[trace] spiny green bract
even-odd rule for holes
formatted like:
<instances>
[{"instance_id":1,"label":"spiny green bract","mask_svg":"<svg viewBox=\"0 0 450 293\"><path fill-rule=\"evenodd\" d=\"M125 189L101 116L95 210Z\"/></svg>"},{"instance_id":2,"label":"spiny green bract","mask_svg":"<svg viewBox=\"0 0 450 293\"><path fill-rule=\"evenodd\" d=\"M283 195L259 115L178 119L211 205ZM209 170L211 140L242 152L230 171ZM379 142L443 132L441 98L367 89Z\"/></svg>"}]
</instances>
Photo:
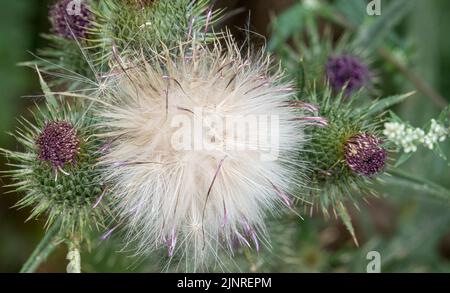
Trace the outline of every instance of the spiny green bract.
<instances>
[{"instance_id":1,"label":"spiny green bract","mask_svg":"<svg viewBox=\"0 0 450 293\"><path fill-rule=\"evenodd\" d=\"M10 160L11 170L5 172L14 182L10 186L16 192L24 193L24 197L15 205L20 208L32 206L32 212L29 219L36 218L44 214L47 215L47 227L57 222L61 224L60 231L63 236L80 238L91 228L95 226L102 226L105 213L104 202L95 203L102 197L102 187L99 181L101 176L95 166L99 153L100 144L93 135L92 120L85 112L78 112L77 109L65 104L55 108L48 104L47 109L37 108L34 114L34 124L25 119L20 120L21 126L14 135L23 148L22 152L2 150ZM62 166L56 165L42 157L41 149L37 142L42 135L43 129L50 123L62 123L73 126L76 131L78 146L73 162L67 162ZM60 150L59 146L55 146L55 150Z\"/></svg>"}]
</instances>

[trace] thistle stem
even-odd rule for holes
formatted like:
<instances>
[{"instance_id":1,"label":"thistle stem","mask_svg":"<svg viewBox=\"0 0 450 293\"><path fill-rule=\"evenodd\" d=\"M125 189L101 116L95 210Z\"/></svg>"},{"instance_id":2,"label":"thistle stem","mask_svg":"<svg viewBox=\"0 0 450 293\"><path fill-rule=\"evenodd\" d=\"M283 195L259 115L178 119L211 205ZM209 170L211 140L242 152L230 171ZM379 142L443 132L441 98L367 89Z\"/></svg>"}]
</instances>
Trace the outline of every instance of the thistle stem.
<instances>
[{"instance_id":1,"label":"thistle stem","mask_svg":"<svg viewBox=\"0 0 450 293\"><path fill-rule=\"evenodd\" d=\"M442 200L448 203L450 202L450 190L436 183L431 181L424 178L417 177L399 169L388 170L393 177L389 176L383 179L391 185L409 188L409 189L418 191L422 194L424 193L433 196L437 199Z\"/></svg>"},{"instance_id":2,"label":"thistle stem","mask_svg":"<svg viewBox=\"0 0 450 293\"><path fill-rule=\"evenodd\" d=\"M66 258L69 262L66 269L67 273L81 273L81 260L78 241L77 240L73 240L69 243L68 248L68 252Z\"/></svg>"},{"instance_id":3,"label":"thistle stem","mask_svg":"<svg viewBox=\"0 0 450 293\"><path fill-rule=\"evenodd\" d=\"M32 273L36 271L38 267L42 264L55 249L60 243L59 234L58 236L60 225L55 223L46 233L45 235L22 267L19 273Z\"/></svg>"}]
</instances>

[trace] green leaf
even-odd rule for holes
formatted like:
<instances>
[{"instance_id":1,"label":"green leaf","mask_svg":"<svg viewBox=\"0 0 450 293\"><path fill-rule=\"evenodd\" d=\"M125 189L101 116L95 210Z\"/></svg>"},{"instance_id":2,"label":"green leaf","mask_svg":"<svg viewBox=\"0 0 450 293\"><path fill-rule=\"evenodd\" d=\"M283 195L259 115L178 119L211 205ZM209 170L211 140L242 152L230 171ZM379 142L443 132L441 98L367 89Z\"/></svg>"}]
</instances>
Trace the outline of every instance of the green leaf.
<instances>
[{"instance_id":1,"label":"green leaf","mask_svg":"<svg viewBox=\"0 0 450 293\"><path fill-rule=\"evenodd\" d=\"M364 21L366 16L366 7L367 3L365 1L357 0L337 0L334 5L337 11L344 15L348 21L352 23L356 27L361 25Z\"/></svg>"},{"instance_id":2,"label":"green leaf","mask_svg":"<svg viewBox=\"0 0 450 293\"><path fill-rule=\"evenodd\" d=\"M412 157L413 153L402 153L401 156L400 156L395 164L395 166L396 168L403 164L407 161Z\"/></svg>"},{"instance_id":3,"label":"green leaf","mask_svg":"<svg viewBox=\"0 0 450 293\"><path fill-rule=\"evenodd\" d=\"M351 221L351 218L346 208L342 202L339 202L337 205L337 211L340 218L343 222L347 229L351 235L356 245L359 246L359 244L355 234L354 228Z\"/></svg>"},{"instance_id":4,"label":"green leaf","mask_svg":"<svg viewBox=\"0 0 450 293\"><path fill-rule=\"evenodd\" d=\"M309 9L305 8L305 6L300 2L280 15L274 22L272 26L273 31L271 40L268 45L268 50L271 51L279 47L280 45L285 43L285 41L295 33L300 31L304 28L305 24L305 20L311 12Z\"/></svg>"},{"instance_id":5,"label":"green leaf","mask_svg":"<svg viewBox=\"0 0 450 293\"><path fill-rule=\"evenodd\" d=\"M391 117L391 119L393 122L404 123L402 119L392 111L390 110L389 109L389 113Z\"/></svg>"},{"instance_id":6,"label":"green leaf","mask_svg":"<svg viewBox=\"0 0 450 293\"><path fill-rule=\"evenodd\" d=\"M447 106L440 114L438 120L440 123L446 125L449 120L450 110L450 106Z\"/></svg>"},{"instance_id":7,"label":"green leaf","mask_svg":"<svg viewBox=\"0 0 450 293\"><path fill-rule=\"evenodd\" d=\"M371 116L382 112L392 106L402 102L406 99L414 94L416 92L411 92L401 95L396 95L381 99L367 107L362 108L357 110L356 111L357 114L363 114L363 112L365 116Z\"/></svg>"},{"instance_id":8,"label":"green leaf","mask_svg":"<svg viewBox=\"0 0 450 293\"><path fill-rule=\"evenodd\" d=\"M396 169L389 172L392 176L387 177L383 178L385 182L389 183L390 185L402 187L417 191L422 195L428 194L434 198L444 202L450 205L450 190L436 183L431 181L424 178L420 178L398 169Z\"/></svg>"},{"instance_id":9,"label":"green leaf","mask_svg":"<svg viewBox=\"0 0 450 293\"><path fill-rule=\"evenodd\" d=\"M49 87L43 78L37 66L36 65L36 70L38 74L40 82L41 87L46 98L48 104L55 108L55 110L58 106L58 103L55 97L51 91Z\"/></svg>"},{"instance_id":10,"label":"green leaf","mask_svg":"<svg viewBox=\"0 0 450 293\"><path fill-rule=\"evenodd\" d=\"M436 144L433 150L434 154L440 158L446 161L447 161L447 157L443 150L442 149L441 145L440 144Z\"/></svg>"},{"instance_id":11,"label":"green leaf","mask_svg":"<svg viewBox=\"0 0 450 293\"><path fill-rule=\"evenodd\" d=\"M369 26L362 26L356 38L355 43L357 47L366 48L373 48L377 46L380 42L392 29L396 25L403 19L413 6L415 2L414 0L395 0L386 8L382 7L382 14L375 17L375 21Z\"/></svg>"}]
</instances>

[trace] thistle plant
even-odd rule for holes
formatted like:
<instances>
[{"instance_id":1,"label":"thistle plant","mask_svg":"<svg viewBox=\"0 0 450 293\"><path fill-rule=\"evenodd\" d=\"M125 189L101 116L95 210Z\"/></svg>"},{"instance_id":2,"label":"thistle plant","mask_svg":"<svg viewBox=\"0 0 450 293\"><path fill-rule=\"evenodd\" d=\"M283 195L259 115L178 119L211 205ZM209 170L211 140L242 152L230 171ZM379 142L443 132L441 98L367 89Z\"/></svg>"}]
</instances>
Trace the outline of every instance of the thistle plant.
<instances>
[{"instance_id":1,"label":"thistle plant","mask_svg":"<svg viewBox=\"0 0 450 293\"><path fill-rule=\"evenodd\" d=\"M325 67L326 76L334 91L338 92L345 88L346 94L352 93L370 85L371 79L370 72L367 65L363 63L360 59L352 55L346 54L342 54L338 55L332 55L329 57Z\"/></svg>"},{"instance_id":2,"label":"thistle plant","mask_svg":"<svg viewBox=\"0 0 450 293\"><path fill-rule=\"evenodd\" d=\"M104 202L97 202L103 193L103 185L100 180L101 176L95 165L99 156L100 142L94 136L93 120L89 111L67 103L58 99L47 91L49 89L41 79L48 101L44 107L38 105L33 112L34 121L30 121L24 118L20 120L21 127L13 134L22 147L22 151L12 151L1 149L8 159L11 169L5 173L15 182L8 186L13 191L24 195L15 206L19 208L31 207L32 211L28 219L46 219L45 224L53 245L55 241L67 241L71 247L78 249L85 240L89 240L90 233L103 226L106 213ZM38 258L29 261L43 261ZM28 271L25 265L24 271Z\"/></svg>"},{"instance_id":3,"label":"thistle plant","mask_svg":"<svg viewBox=\"0 0 450 293\"><path fill-rule=\"evenodd\" d=\"M12 187L17 187L16 191L25 191L25 196L17 205L21 207L32 206L33 210L30 219L45 214L47 218L46 226L52 228L24 267L24 271L32 271L45 257L40 254L50 252L55 246L55 239L67 239L69 246L68 271L79 272L79 249L90 227L103 227L104 218L102 206L108 202L104 197L105 190L96 164L103 147L92 126L93 122L90 103L80 100L75 103L63 101L61 106L41 76L41 82L47 98L47 106L36 114L36 126L26 121L22 122L24 129L17 132L18 140L27 148L25 152L4 151L9 158L18 162L9 173L16 182ZM105 78L104 73L114 72L110 69L110 64L122 64L123 60L139 51L157 55L159 50L166 48L172 51L175 44L192 43L206 43L219 36L209 32L219 15L207 1L120 1L58 0L49 8L49 19L52 26L51 33L45 36L50 42L50 47L39 52L35 61L25 64L34 66L39 65L40 70L55 77L51 81L51 85L64 85L63 89L74 90L79 93L92 91Z\"/></svg>"},{"instance_id":4,"label":"thistle plant","mask_svg":"<svg viewBox=\"0 0 450 293\"><path fill-rule=\"evenodd\" d=\"M220 18L220 11L215 11L208 1L204 0L199 1L185 0L155 1L91 0L59 0L49 9L49 19L52 26L52 34L43 35L50 43L49 47L39 50L35 60L23 64L33 66L38 65L41 71L59 77L50 81L50 85L58 85L62 83L69 89L86 89L102 78L102 74L110 71L109 64L117 61L116 52L120 52L123 57L127 51L134 52L142 48L146 48L145 52L157 52L163 48L170 48L182 42L194 39L205 44L218 36L210 31L212 27Z\"/></svg>"},{"instance_id":5,"label":"thistle plant","mask_svg":"<svg viewBox=\"0 0 450 293\"><path fill-rule=\"evenodd\" d=\"M113 59L114 46L123 58L127 51L133 53L145 47L144 53L149 52L150 56L155 52L159 52L165 48L173 49L183 42L195 40L201 43L207 43L218 37L216 33L211 32L212 27L221 18L221 11L215 11L208 1L203 0L197 1L188 0L174 1L129 1L107 0L91 6L97 20L92 34L92 41L99 40L95 46L99 52L98 56L101 64Z\"/></svg>"},{"instance_id":6,"label":"thistle plant","mask_svg":"<svg viewBox=\"0 0 450 293\"><path fill-rule=\"evenodd\" d=\"M359 209L358 204L359 198L363 198L368 195L375 195L371 187L377 177L386 170L388 161L388 150L383 140L381 126L383 121L382 114L385 108L406 98L408 95L390 97L359 106L355 105L360 98L358 93L348 96L345 87L337 96L329 86L323 93L310 92L307 102L318 105L318 116L323 117L327 122L326 127L309 129L307 133L310 137L310 141L307 146L308 162L310 166L310 171L309 175L312 185L310 192L312 196L310 208L310 215L315 210L319 211L327 217L330 217L330 209L334 216L342 218L357 244L356 236L345 204L349 201Z\"/></svg>"},{"instance_id":7,"label":"thistle plant","mask_svg":"<svg viewBox=\"0 0 450 293\"><path fill-rule=\"evenodd\" d=\"M12 179L11 190L22 195L16 207L32 209L29 219L45 219L46 234L23 268L24 273L34 271L56 246L64 242L68 245L67 272L81 272L81 250L93 241L99 246L106 246L116 239L139 260L161 254L167 271L171 263L186 263L185 270L229 270L228 263L255 271L280 256L271 254L271 249L288 259L295 258L296 253L316 255L318 248L313 245L298 249L297 244L317 231L303 232L298 223L303 211L341 219L358 246L358 240L348 208L351 204L359 209L360 201L376 195L373 186L396 171L390 162L397 151L401 154L398 162L403 162L421 145L442 155L439 144L450 137L448 110L423 128L414 128L393 114L389 120L385 115L390 107L405 100L412 93L375 99L377 78L371 60L375 51L361 45L358 32L347 32L338 38L327 27L322 33L312 15L324 7L321 1L305 1L307 31L298 30L291 37L291 42L274 47L274 57L264 49L244 48L227 32L216 32L213 27L221 20L222 13L206 0L58 0L48 9L52 31L45 36L50 43L29 65L36 66L45 98L44 103L32 109L33 121L22 119L18 130L13 134L20 146L20 151L0 149L8 159L10 169L5 174ZM325 257L319 257L311 265L315 270L324 266ZM51 75L49 88L40 72Z\"/></svg>"},{"instance_id":8,"label":"thistle plant","mask_svg":"<svg viewBox=\"0 0 450 293\"><path fill-rule=\"evenodd\" d=\"M390 107L404 100L409 94L379 99L372 99L378 92L375 87L378 81L376 71L373 66L374 51L369 47L361 46L360 33L347 31L339 35L333 32L327 24L320 30L315 16L326 11L324 3L320 1L306 1L302 7L299 3L298 12L303 14L305 30L293 31L290 36L290 42L282 43L272 42L272 48L280 58L290 77L297 82L298 91L297 98L317 106L317 115L327 121L326 127L307 129L311 141L306 145L307 161L310 167L309 177L311 181L311 203L304 208L312 215L316 210L328 218L332 215L342 220L356 243L358 242L348 209L349 203L359 210L359 202L370 195L376 196L373 187L374 183L380 182L379 178L389 171L389 154L393 149L391 142L385 138L382 129L385 111Z\"/></svg>"},{"instance_id":9,"label":"thistle plant","mask_svg":"<svg viewBox=\"0 0 450 293\"><path fill-rule=\"evenodd\" d=\"M335 36L329 27L325 28L323 34L318 30L316 21L307 16L308 29L304 36L301 31L292 35L292 45L284 44L273 50L280 56L284 66L290 73L298 79L298 83L301 91L305 90L310 91L314 90L321 91L325 90L328 83L335 94L339 94L344 87L347 96L363 90L367 93L372 93L377 82L377 78L374 70L372 67L372 59L370 51L360 47L355 42L352 35L347 33L339 37L337 42L334 41Z\"/></svg>"},{"instance_id":10,"label":"thistle plant","mask_svg":"<svg viewBox=\"0 0 450 293\"><path fill-rule=\"evenodd\" d=\"M98 141L92 138L92 122L82 113L77 113L71 108L63 104L60 109L39 109L35 116L35 124L23 119L21 123L23 128L18 130L15 135L24 148L24 151L17 152L2 150L11 161L10 166L15 168L7 173L16 183L10 186L16 192L24 192L25 196L17 203L17 207L24 207L31 206L33 209L29 219L33 219L43 214L47 215L46 227L53 225L59 221L61 233L68 237L85 235L85 230L91 226L102 222L102 208L93 209L95 202L103 192L98 171L94 168L99 147Z\"/></svg>"}]
</instances>

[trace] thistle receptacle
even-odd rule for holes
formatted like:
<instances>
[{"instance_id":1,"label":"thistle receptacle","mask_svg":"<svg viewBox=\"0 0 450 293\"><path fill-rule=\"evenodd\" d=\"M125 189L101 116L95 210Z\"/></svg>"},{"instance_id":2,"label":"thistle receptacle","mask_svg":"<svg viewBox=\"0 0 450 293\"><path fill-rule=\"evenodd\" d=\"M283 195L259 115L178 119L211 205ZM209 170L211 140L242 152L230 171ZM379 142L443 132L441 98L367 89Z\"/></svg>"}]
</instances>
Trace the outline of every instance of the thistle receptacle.
<instances>
[{"instance_id":1,"label":"thistle receptacle","mask_svg":"<svg viewBox=\"0 0 450 293\"><path fill-rule=\"evenodd\" d=\"M374 176L380 173L386 165L387 153L386 149L383 148L381 140L373 134L361 133L347 139L344 148L345 159L348 166L355 172L363 176L369 177Z\"/></svg>"}]
</instances>

